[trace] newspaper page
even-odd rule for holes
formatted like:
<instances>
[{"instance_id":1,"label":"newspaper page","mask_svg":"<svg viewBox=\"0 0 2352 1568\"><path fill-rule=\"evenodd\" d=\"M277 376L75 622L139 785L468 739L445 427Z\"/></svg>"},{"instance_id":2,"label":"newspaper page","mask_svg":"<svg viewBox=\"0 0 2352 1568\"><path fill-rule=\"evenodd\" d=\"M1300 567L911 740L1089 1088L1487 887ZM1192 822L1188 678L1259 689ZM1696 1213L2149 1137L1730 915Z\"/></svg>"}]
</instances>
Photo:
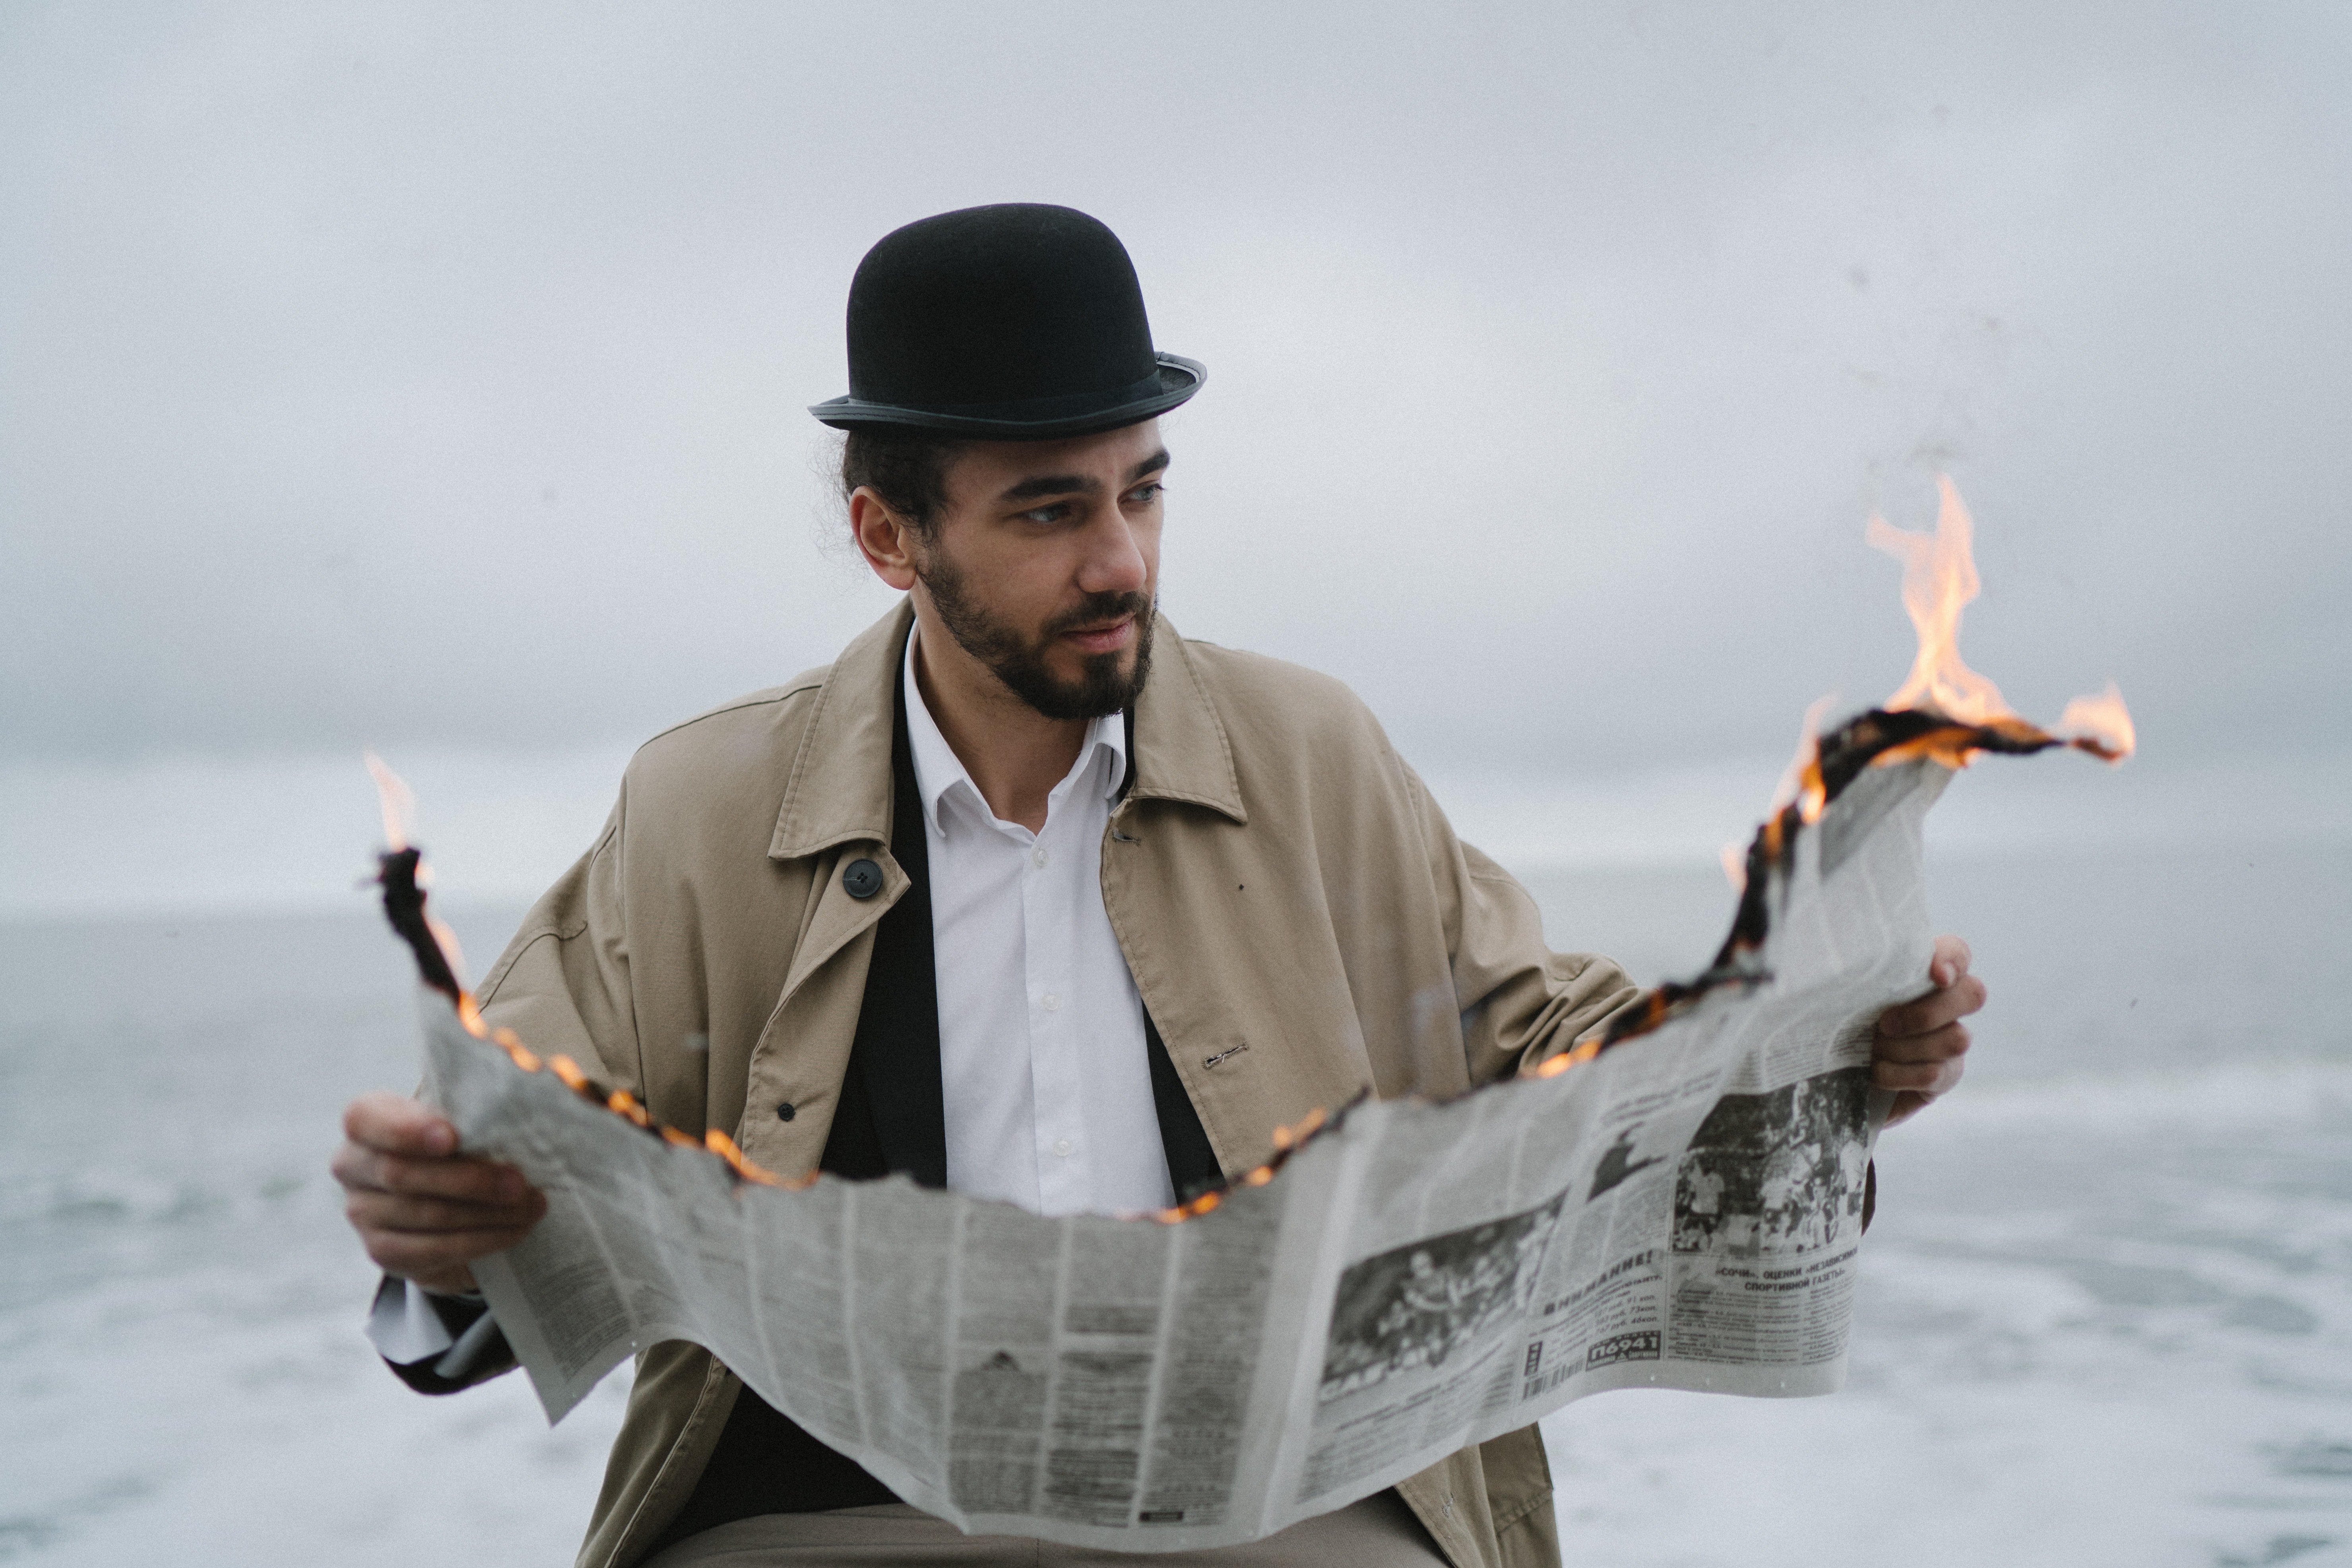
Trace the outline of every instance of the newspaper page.
<instances>
[{"instance_id":1,"label":"newspaper page","mask_svg":"<svg viewBox=\"0 0 2352 1568\"><path fill-rule=\"evenodd\" d=\"M715 1157L673 1147L467 1035L440 998L429 997L427 1093L453 1117L466 1147L512 1162L549 1194L549 1213L521 1246L475 1267L488 1300L553 1420L631 1352L674 1338L705 1345L772 1405L918 1506L972 1532L1021 1534L1127 1552L1181 1551L1250 1541L1388 1487L1463 1447L1521 1426L1584 1394L1634 1384L1771 1396L1829 1393L1843 1377L1866 1169L1885 1103L1868 1087L1869 1040L1879 1012L1921 990L1929 952L1920 824L1949 773L1920 761L1863 772L1801 836L1767 891L1771 921L1754 984L1715 988L1653 1030L1550 1077L1527 1077L1450 1100L1360 1103L1261 1184L1237 1184L1213 1211L1184 1220L1041 1215L893 1179L781 1189L741 1183Z\"/></svg>"}]
</instances>

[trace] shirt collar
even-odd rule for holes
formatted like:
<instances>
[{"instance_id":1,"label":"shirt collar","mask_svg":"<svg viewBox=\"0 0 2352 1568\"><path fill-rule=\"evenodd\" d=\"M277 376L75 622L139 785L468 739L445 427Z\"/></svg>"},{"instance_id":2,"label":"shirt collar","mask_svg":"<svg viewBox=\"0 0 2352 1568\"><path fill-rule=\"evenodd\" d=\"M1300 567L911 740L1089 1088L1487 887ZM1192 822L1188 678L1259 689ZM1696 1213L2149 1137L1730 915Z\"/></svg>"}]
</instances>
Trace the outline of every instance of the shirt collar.
<instances>
[{"instance_id":1,"label":"shirt collar","mask_svg":"<svg viewBox=\"0 0 2352 1568\"><path fill-rule=\"evenodd\" d=\"M944 835L940 803L960 784L981 810L987 810L985 800L938 726L920 693L915 672L916 644L920 635L919 625L910 629L902 663L902 689L918 791L930 832ZM1092 720L1072 769L1054 792L1053 805L1066 797L1074 780L1083 780L1100 751L1109 752L1108 764L1097 774L1105 799L1115 797L1126 777L1128 754L1125 715L1117 713Z\"/></svg>"}]
</instances>

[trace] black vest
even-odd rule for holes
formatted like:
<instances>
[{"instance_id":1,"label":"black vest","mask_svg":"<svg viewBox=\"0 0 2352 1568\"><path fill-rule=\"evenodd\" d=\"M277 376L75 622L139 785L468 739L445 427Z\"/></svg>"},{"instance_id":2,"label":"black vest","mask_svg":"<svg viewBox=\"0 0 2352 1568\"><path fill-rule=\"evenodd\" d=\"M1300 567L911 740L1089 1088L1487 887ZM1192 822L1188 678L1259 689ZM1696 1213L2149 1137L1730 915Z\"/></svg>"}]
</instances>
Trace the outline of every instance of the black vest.
<instances>
[{"instance_id":1,"label":"black vest","mask_svg":"<svg viewBox=\"0 0 2352 1568\"><path fill-rule=\"evenodd\" d=\"M868 1179L903 1172L926 1187L946 1186L946 1146L927 843L900 681L894 725L892 851L911 884L878 923L851 1057L820 1168L843 1178ZM853 1460L824 1446L746 1387L740 1392L713 1456L680 1513L649 1552L738 1519L895 1502L901 1500ZM1155 1106L1173 1188L1181 1200L1220 1182L1222 1173L1198 1116L1147 1011L1143 1025ZM1122 795L1134 777L1135 737L1131 710L1127 716L1129 766Z\"/></svg>"}]
</instances>

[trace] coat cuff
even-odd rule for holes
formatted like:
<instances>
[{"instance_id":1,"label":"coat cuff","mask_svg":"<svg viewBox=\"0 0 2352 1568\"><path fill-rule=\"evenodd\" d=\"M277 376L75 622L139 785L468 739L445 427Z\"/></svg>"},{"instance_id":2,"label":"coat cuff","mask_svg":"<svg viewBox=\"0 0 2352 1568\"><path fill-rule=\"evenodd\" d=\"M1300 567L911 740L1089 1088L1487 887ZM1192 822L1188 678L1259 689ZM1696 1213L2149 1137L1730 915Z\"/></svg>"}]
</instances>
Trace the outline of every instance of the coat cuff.
<instances>
[{"instance_id":1,"label":"coat cuff","mask_svg":"<svg viewBox=\"0 0 2352 1568\"><path fill-rule=\"evenodd\" d=\"M426 1394L451 1394L514 1368L517 1360L484 1300L478 1295L442 1295L427 1291L414 1282L386 1276L379 1286L367 1325L367 1336L396 1376L412 1388Z\"/></svg>"}]
</instances>

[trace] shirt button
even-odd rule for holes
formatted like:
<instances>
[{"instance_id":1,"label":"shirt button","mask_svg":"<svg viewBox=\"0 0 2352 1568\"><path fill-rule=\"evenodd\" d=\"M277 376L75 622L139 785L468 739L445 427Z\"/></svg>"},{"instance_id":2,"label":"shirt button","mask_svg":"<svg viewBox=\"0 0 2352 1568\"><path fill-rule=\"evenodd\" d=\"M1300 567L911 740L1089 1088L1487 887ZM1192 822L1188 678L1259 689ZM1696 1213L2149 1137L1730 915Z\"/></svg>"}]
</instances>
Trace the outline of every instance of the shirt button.
<instances>
[{"instance_id":1,"label":"shirt button","mask_svg":"<svg viewBox=\"0 0 2352 1568\"><path fill-rule=\"evenodd\" d=\"M1032 858L1035 867L1042 869L1047 866L1049 859L1049 854L1045 847L1039 846L1034 849Z\"/></svg>"},{"instance_id":2,"label":"shirt button","mask_svg":"<svg viewBox=\"0 0 2352 1568\"><path fill-rule=\"evenodd\" d=\"M1056 994L1047 993L1041 997L1041 1006L1047 1012L1056 1012L1060 1005L1060 999Z\"/></svg>"},{"instance_id":3,"label":"shirt button","mask_svg":"<svg viewBox=\"0 0 2352 1568\"><path fill-rule=\"evenodd\" d=\"M1069 1157L1073 1151L1073 1142L1067 1139L1056 1140L1052 1152L1058 1157Z\"/></svg>"}]
</instances>

